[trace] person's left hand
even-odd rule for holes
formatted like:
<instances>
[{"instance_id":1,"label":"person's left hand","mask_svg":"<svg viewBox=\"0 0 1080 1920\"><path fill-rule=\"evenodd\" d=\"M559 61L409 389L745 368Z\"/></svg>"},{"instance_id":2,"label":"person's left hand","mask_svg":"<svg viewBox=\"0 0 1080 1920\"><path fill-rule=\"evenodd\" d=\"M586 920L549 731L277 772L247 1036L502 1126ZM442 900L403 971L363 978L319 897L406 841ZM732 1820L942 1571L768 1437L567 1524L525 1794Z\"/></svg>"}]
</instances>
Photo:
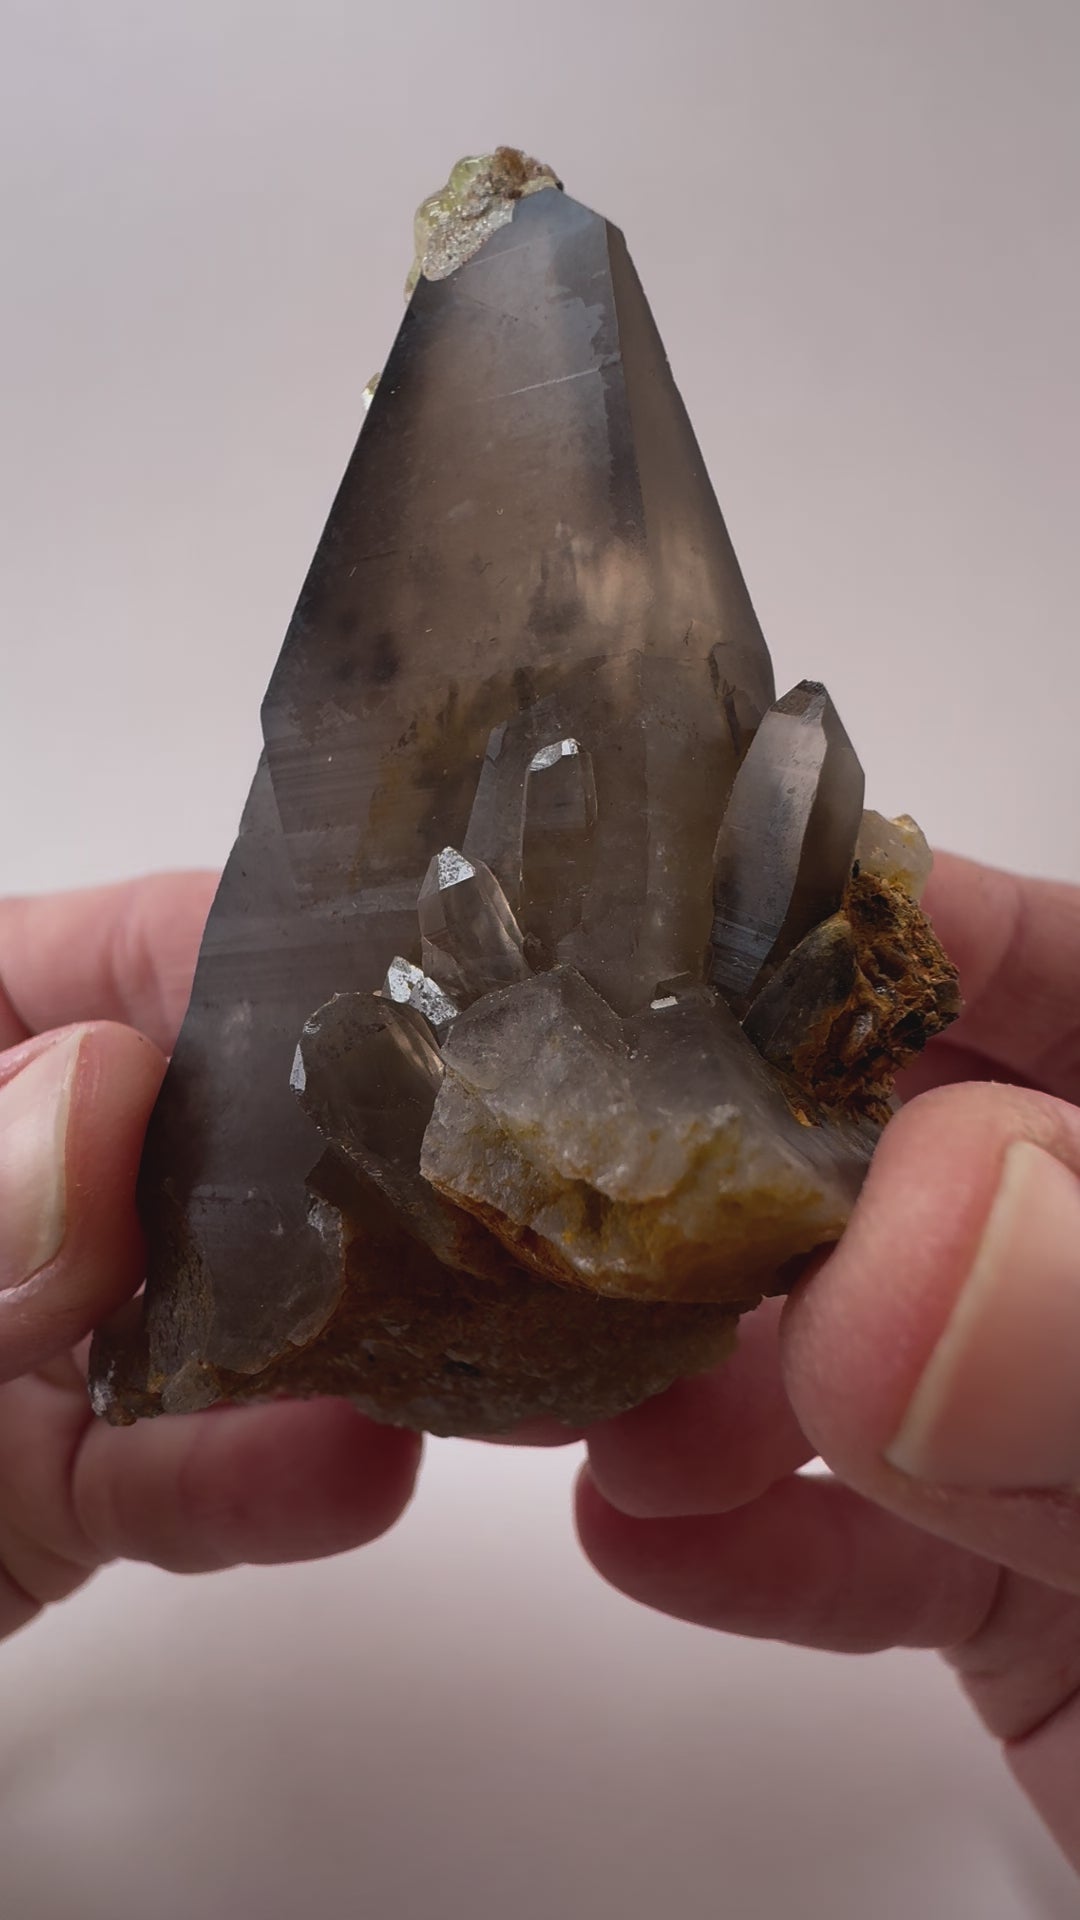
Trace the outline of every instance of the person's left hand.
<instances>
[{"instance_id":1,"label":"person's left hand","mask_svg":"<svg viewBox=\"0 0 1080 1920\"><path fill-rule=\"evenodd\" d=\"M421 1449L417 1436L371 1422L342 1401L286 1402L159 1419L124 1430L94 1420L85 1387L85 1336L140 1285L142 1252L133 1194L143 1135L180 1020L214 880L193 873L54 897L0 902L0 1637L12 1632L114 1557L128 1557L187 1572L323 1556L370 1541L394 1522L410 1498Z\"/></svg>"}]
</instances>

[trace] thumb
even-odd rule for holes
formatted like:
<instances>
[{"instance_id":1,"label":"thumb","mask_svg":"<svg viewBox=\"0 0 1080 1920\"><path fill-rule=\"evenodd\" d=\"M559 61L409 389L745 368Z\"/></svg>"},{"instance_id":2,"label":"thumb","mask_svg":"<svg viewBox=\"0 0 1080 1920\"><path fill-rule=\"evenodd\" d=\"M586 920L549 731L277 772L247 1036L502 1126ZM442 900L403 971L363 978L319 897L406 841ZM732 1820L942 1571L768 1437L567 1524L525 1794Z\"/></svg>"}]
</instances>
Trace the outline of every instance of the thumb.
<instances>
[{"instance_id":1,"label":"thumb","mask_svg":"<svg viewBox=\"0 0 1080 1920\"><path fill-rule=\"evenodd\" d=\"M164 1058L150 1042L129 1028L105 1022L78 1025L41 1035L0 1055L0 1380L15 1378L76 1343L136 1288L140 1277L141 1241L134 1205L135 1182L145 1126L164 1071Z\"/></svg>"},{"instance_id":2,"label":"thumb","mask_svg":"<svg viewBox=\"0 0 1080 1920\"><path fill-rule=\"evenodd\" d=\"M796 1414L809 1439L841 1479L905 1518L1024 1574L1080 1594L1080 1110L1048 1096L1009 1086L952 1087L917 1099L889 1124L848 1231L832 1256L793 1296L781 1328L785 1380Z\"/></svg>"}]
</instances>

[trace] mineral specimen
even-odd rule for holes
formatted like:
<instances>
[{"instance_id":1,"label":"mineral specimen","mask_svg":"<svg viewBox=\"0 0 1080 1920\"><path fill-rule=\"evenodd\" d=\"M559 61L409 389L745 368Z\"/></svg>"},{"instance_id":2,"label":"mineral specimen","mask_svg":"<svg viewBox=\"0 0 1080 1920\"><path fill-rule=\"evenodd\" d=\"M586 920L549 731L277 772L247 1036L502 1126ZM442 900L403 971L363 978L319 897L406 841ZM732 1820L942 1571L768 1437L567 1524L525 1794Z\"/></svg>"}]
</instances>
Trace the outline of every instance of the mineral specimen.
<instances>
[{"instance_id":1,"label":"mineral specimen","mask_svg":"<svg viewBox=\"0 0 1080 1920\"><path fill-rule=\"evenodd\" d=\"M203 941L190 1007L149 1132L140 1185L150 1253L145 1301L99 1334L91 1364L94 1405L112 1421L276 1392L344 1392L378 1417L449 1432L499 1431L540 1412L577 1423L624 1408L727 1351L736 1315L779 1286L798 1257L841 1234L889 1105L892 1073L956 1011L955 978L915 901L930 858L913 822L863 814L863 771L826 691L810 681L776 701L769 656L650 313L618 230L563 194L550 170L503 148L457 167L448 189L421 209L412 296L295 613L263 709L265 750Z\"/></svg>"}]
</instances>

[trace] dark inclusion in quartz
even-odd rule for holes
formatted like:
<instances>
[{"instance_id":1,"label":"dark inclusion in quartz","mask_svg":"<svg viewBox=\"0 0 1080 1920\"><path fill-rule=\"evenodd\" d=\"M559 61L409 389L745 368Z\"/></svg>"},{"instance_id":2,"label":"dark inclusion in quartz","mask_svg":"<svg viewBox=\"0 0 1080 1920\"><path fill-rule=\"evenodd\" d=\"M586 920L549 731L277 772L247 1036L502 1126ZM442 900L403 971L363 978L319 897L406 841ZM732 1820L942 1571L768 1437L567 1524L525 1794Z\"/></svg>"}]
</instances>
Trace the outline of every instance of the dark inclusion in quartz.
<instances>
[{"instance_id":1,"label":"dark inclusion in quartz","mask_svg":"<svg viewBox=\"0 0 1080 1920\"><path fill-rule=\"evenodd\" d=\"M928 858L914 823L863 814L863 770L826 691L810 681L776 701L769 656L641 287L617 229L536 177L527 192L507 153L489 162L479 249L457 246L439 279L422 272L301 596L263 707L265 750L204 938L191 1004L147 1139L140 1194L150 1247L146 1303L99 1334L91 1368L95 1406L113 1421L279 1391L345 1393L381 1417L442 1431L493 1431L542 1412L580 1422L630 1405L726 1351L735 1315L778 1286L787 1263L841 1233L890 1103L891 1074L956 1011L955 979L915 901Z\"/></svg>"}]
</instances>

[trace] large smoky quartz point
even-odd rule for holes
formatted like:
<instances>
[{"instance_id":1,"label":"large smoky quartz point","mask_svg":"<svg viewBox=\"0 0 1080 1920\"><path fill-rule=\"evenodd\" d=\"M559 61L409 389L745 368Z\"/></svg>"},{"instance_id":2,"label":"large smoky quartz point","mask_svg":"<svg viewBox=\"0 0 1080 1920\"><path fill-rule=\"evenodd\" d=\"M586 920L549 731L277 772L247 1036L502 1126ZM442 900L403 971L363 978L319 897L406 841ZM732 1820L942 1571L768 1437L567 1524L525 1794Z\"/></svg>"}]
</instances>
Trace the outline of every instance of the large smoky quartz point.
<instances>
[{"instance_id":1,"label":"large smoky quartz point","mask_svg":"<svg viewBox=\"0 0 1080 1920\"><path fill-rule=\"evenodd\" d=\"M737 1315L782 1286L800 1257L840 1236L890 1105L894 1071L956 1012L956 980L916 902L930 860L914 822L863 813L863 771L826 689L808 680L777 701L770 659L695 440L621 233L562 192L549 169L506 148L461 166L422 212L410 303L305 584L263 706L264 751L203 940L190 1006L147 1137L139 1194L150 1249L145 1297L97 1337L90 1380L96 1409L114 1422L277 1392L346 1394L377 1417L443 1432L499 1432L540 1413L577 1425L624 1409L727 1351Z\"/></svg>"}]
</instances>

